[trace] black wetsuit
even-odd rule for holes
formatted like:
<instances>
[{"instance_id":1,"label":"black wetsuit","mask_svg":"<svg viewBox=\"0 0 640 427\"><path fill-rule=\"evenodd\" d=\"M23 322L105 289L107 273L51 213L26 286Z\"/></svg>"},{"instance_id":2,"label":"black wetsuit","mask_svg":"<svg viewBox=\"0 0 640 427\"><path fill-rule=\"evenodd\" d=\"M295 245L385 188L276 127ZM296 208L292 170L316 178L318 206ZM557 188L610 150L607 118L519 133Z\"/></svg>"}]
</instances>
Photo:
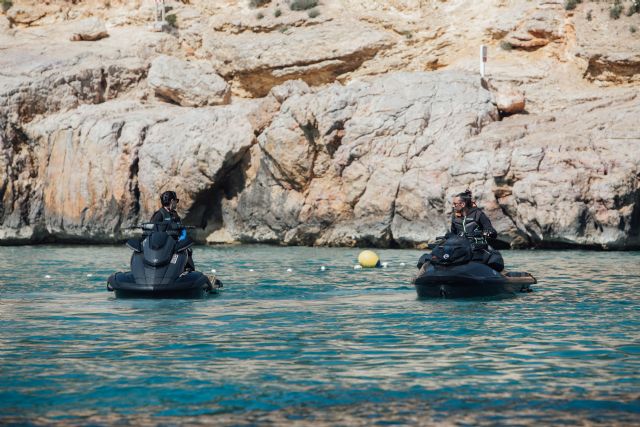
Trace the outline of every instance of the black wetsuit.
<instances>
[{"instance_id":1,"label":"black wetsuit","mask_svg":"<svg viewBox=\"0 0 640 427\"><path fill-rule=\"evenodd\" d=\"M485 232L488 237L493 238L497 237L497 233L486 214L481 209L473 207L469 210L466 216L457 217L454 213L452 218L451 229L452 234L462 235L466 234L471 235L477 230Z\"/></svg>"},{"instance_id":2,"label":"black wetsuit","mask_svg":"<svg viewBox=\"0 0 640 427\"><path fill-rule=\"evenodd\" d=\"M179 216L176 211L172 211L163 207L156 211L153 215L150 222L155 223L174 222L180 224L181 220ZM192 250L187 248L188 259L185 268L187 270L195 271L195 267L194 262L192 256Z\"/></svg>"},{"instance_id":3,"label":"black wetsuit","mask_svg":"<svg viewBox=\"0 0 640 427\"><path fill-rule=\"evenodd\" d=\"M474 207L468 210L467 214L459 217L453 214L450 234L454 234L468 237L473 236L473 243L474 251L473 256L474 260L482 262L488 265L495 270L500 271L504 270L504 262L500 253L489 245L483 237L479 239L473 234L480 230L486 237L493 238L497 238L497 232L493 227L487 215L479 208Z\"/></svg>"},{"instance_id":4,"label":"black wetsuit","mask_svg":"<svg viewBox=\"0 0 640 427\"><path fill-rule=\"evenodd\" d=\"M171 222L181 223L181 220L179 216L176 211L171 211L163 207L156 211L153 215L150 222L155 223Z\"/></svg>"}]
</instances>

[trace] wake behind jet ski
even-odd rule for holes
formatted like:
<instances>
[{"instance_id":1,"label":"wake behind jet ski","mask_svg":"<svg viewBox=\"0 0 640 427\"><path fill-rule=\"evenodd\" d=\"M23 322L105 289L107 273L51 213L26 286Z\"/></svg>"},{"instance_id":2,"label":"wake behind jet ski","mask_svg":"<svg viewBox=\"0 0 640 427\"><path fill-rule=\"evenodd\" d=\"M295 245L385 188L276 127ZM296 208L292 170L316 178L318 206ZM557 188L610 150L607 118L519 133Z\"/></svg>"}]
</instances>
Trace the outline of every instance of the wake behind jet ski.
<instances>
[{"instance_id":1,"label":"wake behind jet ski","mask_svg":"<svg viewBox=\"0 0 640 427\"><path fill-rule=\"evenodd\" d=\"M524 272L503 272L502 257L488 246L481 233L476 233L472 236L466 235L462 236L454 235L439 238L437 242L429 247L433 249L430 254L423 255L418 264L419 271L413 282L419 297L445 297L449 298L493 296L515 294L521 292L531 292L530 285L538 282L531 274Z\"/></svg>"},{"instance_id":2,"label":"wake behind jet ski","mask_svg":"<svg viewBox=\"0 0 640 427\"><path fill-rule=\"evenodd\" d=\"M184 236L186 227L174 222L164 222L162 223L145 223L140 226L143 232L143 240L135 238L127 240L127 245L133 252L131 259L131 271L114 273L108 278L107 287L108 291L114 291L117 297L193 298L203 297L208 294L217 293L222 286L219 280L214 278L213 283L205 274L186 268L189 258L188 249L193 245L193 241L188 237L178 239L180 235Z\"/></svg>"}]
</instances>

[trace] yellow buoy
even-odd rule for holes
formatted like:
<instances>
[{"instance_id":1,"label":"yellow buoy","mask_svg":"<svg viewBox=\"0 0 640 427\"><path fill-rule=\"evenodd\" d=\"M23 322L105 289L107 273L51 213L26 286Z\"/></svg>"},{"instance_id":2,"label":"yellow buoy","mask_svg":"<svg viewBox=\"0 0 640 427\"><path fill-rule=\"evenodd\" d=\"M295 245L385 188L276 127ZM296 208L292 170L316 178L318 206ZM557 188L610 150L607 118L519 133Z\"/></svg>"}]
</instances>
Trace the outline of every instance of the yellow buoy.
<instances>
[{"instance_id":1,"label":"yellow buoy","mask_svg":"<svg viewBox=\"0 0 640 427\"><path fill-rule=\"evenodd\" d=\"M358 261L360 265L364 268L372 268L380 266L380 260L377 254L370 250L365 250L360 253L358 257Z\"/></svg>"}]
</instances>

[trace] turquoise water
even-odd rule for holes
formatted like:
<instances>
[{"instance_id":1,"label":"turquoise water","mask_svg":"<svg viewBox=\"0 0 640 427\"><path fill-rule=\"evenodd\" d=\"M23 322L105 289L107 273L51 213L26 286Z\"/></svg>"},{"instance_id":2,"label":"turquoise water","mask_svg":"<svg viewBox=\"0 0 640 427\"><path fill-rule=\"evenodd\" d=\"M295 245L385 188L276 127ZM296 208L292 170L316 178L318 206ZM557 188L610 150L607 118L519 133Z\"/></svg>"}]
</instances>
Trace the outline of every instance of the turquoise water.
<instances>
[{"instance_id":1,"label":"turquoise water","mask_svg":"<svg viewBox=\"0 0 640 427\"><path fill-rule=\"evenodd\" d=\"M501 300L418 300L410 283L420 251L404 250L378 250L388 269L353 270L358 249L267 247L263 246L197 247L194 256L198 268L208 271L214 268L226 287L221 295L200 300L117 300L104 286L110 272L127 269L129 254L125 247L0 247L0 424L71 425L216 424L220 425L307 424L377 425L447 423L462 425L638 424L640 408L640 332L639 300L640 253L504 251L506 263L513 270L528 270L540 279L533 293Z\"/></svg>"}]
</instances>

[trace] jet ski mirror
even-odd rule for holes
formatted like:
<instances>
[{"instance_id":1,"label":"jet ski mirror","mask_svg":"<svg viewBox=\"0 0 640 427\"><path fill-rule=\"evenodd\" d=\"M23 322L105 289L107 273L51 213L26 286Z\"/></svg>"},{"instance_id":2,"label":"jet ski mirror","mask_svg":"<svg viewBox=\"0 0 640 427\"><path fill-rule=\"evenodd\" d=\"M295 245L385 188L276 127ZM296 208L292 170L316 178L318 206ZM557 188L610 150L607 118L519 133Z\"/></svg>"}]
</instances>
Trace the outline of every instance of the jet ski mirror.
<instances>
[{"instance_id":1,"label":"jet ski mirror","mask_svg":"<svg viewBox=\"0 0 640 427\"><path fill-rule=\"evenodd\" d=\"M126 242L126 246L133 250L135 252L142 252L142 248L141 241L137 239L130 239Z\"/></svg>"}]
</instances>

